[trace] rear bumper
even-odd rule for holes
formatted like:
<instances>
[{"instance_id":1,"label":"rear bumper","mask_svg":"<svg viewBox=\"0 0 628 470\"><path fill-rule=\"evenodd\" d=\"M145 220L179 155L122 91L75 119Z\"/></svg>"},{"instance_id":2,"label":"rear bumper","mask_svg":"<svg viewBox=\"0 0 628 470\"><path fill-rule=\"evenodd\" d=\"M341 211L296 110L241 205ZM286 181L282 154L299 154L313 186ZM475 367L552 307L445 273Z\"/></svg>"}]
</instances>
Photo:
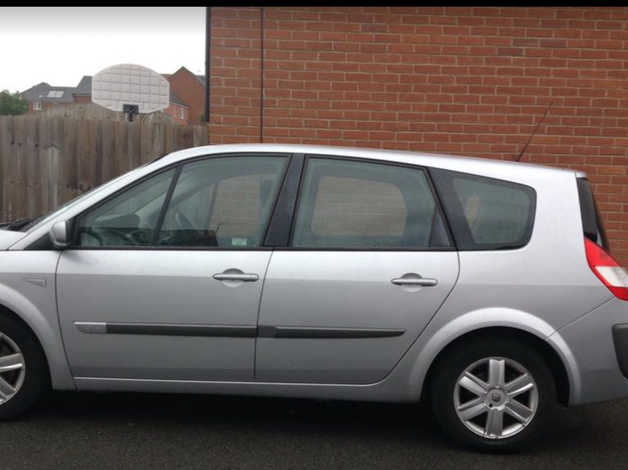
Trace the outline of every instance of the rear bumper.
<instances>
[{"instance_id":1,"label":"rear bumper","mask_svg":"<svg viewBox=\"0 0 628 470\"><path fill-rule=\"evenodd\" d=\"M579 377L579 386L571 389L569 403L573 405L607 400L628 396L628 302L613 298L577 320L554 333L561 336L569 348L575 361L576 372Z\"/></svg>"},{"instance_id":2,"label":"rear bumper","mask_svg":"<svg viewBox=\"0 0 628 470\"><path fill-rule=\"evenodd\" d=\"M616 356L619 367L624 377L628 378L628 323L624 323L622 324L617 324L612 327L612 332Z\"/></svg>"}]
</instances>

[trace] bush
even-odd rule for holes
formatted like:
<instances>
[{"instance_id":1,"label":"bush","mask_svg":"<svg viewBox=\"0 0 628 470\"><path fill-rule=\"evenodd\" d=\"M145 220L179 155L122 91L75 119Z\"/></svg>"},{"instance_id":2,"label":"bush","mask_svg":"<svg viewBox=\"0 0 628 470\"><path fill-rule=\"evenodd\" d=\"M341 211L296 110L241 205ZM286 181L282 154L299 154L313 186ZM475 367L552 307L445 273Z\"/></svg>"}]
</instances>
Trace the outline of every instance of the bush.
<instances>
[{"instance_id":1,"label":"bush","mask_svg":"<svg viewBox=\"0 0 628 470\"><path fill-rule=\"evenodd\" d=\"M26 113L28 110L28 102L20 97L19 91L13 94L12 95L9 91L5 90L0 93L0 115L18 115Z\"/></svg>"}]
</instances>

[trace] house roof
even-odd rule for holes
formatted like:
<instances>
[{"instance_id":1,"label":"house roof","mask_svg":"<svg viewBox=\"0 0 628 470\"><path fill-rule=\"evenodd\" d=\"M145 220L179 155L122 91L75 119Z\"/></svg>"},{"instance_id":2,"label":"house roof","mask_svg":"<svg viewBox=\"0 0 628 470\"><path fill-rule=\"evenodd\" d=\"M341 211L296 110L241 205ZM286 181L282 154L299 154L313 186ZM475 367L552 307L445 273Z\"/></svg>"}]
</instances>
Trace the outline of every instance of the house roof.
<instances>
[{"instance_id":1,"label":"house roof","mask_svg":"<svg viewBox=\"0 0 628 470\"><path fill-rule=\"evenodd\" d=\"M76 87L58 87L52 86L45 82L42 82L30 88L22 93L22 97L29 102L41 101L63 103L70 103L74 101L73 95L87 96L91 96L92 90L92 76L82 76L80 81ZM189 106L170 89L170 102L182 106L188 107ZM167 79L169 74L161 74ZM50 95L50 91L57 92Z\"/></svg>"},{"instance_id":2,"label":"house roof","mask_svg":"<svg viewBox=\"0 0 628 470\"><path fill-rule=\"evenodd\" d=\"M74 101L72 94L74 87L64 87L52 86L45 82L41 82L41 83L30 88L22 93L22 97L27 101L32 102L38 101L62 103L70 103Z\"/></svg>"},{"instance_id":3,"label":"house roof","mask_svg":"<svg viewBox=\"0 0 628 470\"><path fill-rule=\"evenodd\" d=\"M22 92L21 95L24 99L30 102L37 101L42 94L46 94L51 87L48 83L42 82Z\"/></svg>"},{"instance_id":4,"label":"house roof","mask_svg":"<svg viewBox=\"0 0 628 470\"><path fill-rule=\"evenodd\" d=\"M75 89L74 94L79 95L87 95L91 96L92 82L92 77L90 76L83 76L79 83Z\"/></svg>"},{"instance_id":5,"label":"house roof","mask_svg":"<svg viewBox=\"0 0 628 470\"><path fill-rule=\"evenodd\" d=\"M182 66L173 74L161 74L164 78L168 79L177 73L182 70L195 77L198 82L202 85L204 86L205 84L205 75L200 75L194 74L188 69L184 66Z\"/></svg>"}]
</instances>

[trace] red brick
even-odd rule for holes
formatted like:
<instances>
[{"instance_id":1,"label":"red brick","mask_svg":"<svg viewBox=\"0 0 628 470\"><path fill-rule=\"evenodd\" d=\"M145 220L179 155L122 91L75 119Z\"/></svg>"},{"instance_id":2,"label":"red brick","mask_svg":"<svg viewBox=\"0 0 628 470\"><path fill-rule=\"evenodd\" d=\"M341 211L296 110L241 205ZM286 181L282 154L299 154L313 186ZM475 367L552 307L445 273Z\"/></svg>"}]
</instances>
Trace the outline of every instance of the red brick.
<instances>
[{"instance_id":1,"label":"red brick","mask_svg":"<svg viewBox=\"0 0 628 470\"><path fill-rule=\"evenodd\" d=\"M267 7L265 11L264 52L264 142L340 144L468 154L508 160L518 153L551 101L552 109L527 150L526 161L586 170L593 182L607 224L612 246L623 265L628 263L628 192L624 189L628 183L628 51L628 10L575 7L502 8L326 7L293 8ZM261 62L259 8L224 8L214 9L212 36L212 92L211 143L258 141L260 133Z\"/></svg>"}]
</instances>

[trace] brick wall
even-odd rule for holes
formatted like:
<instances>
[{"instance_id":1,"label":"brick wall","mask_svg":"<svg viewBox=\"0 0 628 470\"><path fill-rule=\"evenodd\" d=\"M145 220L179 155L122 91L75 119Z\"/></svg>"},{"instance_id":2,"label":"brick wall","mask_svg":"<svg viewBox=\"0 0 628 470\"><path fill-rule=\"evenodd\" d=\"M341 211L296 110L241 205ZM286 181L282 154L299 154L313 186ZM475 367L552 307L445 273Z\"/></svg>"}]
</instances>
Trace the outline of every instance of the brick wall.
<instances>
[{"instance_id":1,"label":"brick wall","mask_svg":"<svg viewBox=\"0 0 628 470\"><path fill-rule=\"evenodd\" d=\"M188 70L182 67L173 74L167 77L172 90L188 107L188 119L190 123L198 123L204 111L204 85L200 83L196 77Z\"/></svg>"},{"instance_id":2,"label":"brick wall","mask_svg":"<svg viewBox=\"0 0 628 470\"><path fill-rule=\"evenodd\" d=\"M261 35L260 26L261 8L212 8L211 46L210 109L210 134L212 143L260 142L261 64Z\"/></svg>"},{"instance_id":3,"label":"brick wall","mask_svg":"<svg viewBox=\"0 0 628 470\"><path fill-rule=\"evenodd\" d=\"M594 183L614 254L628 266L628 8L506 8L380 7L306 8L276 7L263 9L263 22L260 8L212 8L211 142L270 142L335 144L414 150L510 159L519 153L537 123L552 103L548 116L527 149L524 161L585 170Z\"/></svg>"},{"instance_id":4,"label":"brick wall","mask_svg":"<svg viewBox=\"0 0 628 470\"><path fill-rule=\"evenodd\" d=\"M75 104L76 103L84 104L88 103L91 103L91 95L73 95Z\"/></svg>"},{"instance_id":5,"label":"brick wall","mask_svg":"<svg viewBox=\"0 0 628 470\"><path fill-rule=\"evenodd\" d=\"M180 105L176 103L171 102L168 107L164 109L164 113L172 117L174 121L180 124L190 124L189 108L185 106Z\"/></svg>"}]
</instances>

